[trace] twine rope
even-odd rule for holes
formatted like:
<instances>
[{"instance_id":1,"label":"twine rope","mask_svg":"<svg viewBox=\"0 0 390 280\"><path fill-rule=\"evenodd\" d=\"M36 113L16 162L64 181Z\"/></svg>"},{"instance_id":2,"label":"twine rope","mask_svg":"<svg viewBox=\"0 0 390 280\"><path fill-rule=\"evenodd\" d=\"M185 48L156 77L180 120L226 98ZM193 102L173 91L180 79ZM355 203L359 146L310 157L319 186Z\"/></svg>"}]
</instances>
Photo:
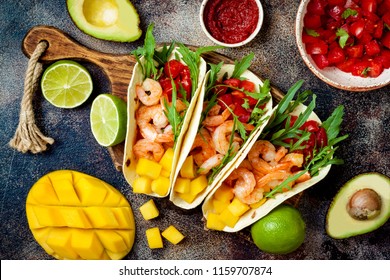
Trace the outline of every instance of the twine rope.
<instances>
[{"instance_id":1,"label":"twine rope","mask_svg":"<svg viewBox=\"0 0 390 280\"><path fill-rule=\"evenodd\" d=\"M19 123L14 136L9 143L11 147L23 153L29 152L36 154L45 151L47 148L47 144L53 144L55 140L42 134L42 133L35 123L35 117L32 103L34 95L39 83L38 82L43 70L42 64L38 62L40 56L44 53L48 46L47 41L40 41L32 55L28 63L24 85L24 92L21 103L21 107L19 119Z\"/></svg>"}]
</instances>

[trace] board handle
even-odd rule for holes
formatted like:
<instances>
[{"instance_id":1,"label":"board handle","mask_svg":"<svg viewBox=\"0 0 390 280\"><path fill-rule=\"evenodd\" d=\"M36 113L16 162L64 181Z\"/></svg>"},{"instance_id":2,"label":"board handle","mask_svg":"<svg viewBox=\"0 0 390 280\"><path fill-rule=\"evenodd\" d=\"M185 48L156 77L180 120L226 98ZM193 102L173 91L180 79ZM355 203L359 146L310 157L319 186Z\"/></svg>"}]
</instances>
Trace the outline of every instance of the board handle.
<instances>
[{"instance_id":1,"label":"board handle","mask_svg":"<svg viewBox=\"0 0 390 280\"><path fill-rule=\"evenodd\" d=\"M48 26L36 26L28 31L22 42L22 51L27 57L31 57L36 47L41 41L45 41L48 43L48 47L39 60L44 63L52 62L63 59L77 60L90 62L97 65L103 70L111 84L111 93L125 100L127 99L127 94L128 86L132 76L132 72L137 59L130 55L109 54L90 49L80 44L72 38L62 31L54 27Z\"/></svg>"}]
</instances>

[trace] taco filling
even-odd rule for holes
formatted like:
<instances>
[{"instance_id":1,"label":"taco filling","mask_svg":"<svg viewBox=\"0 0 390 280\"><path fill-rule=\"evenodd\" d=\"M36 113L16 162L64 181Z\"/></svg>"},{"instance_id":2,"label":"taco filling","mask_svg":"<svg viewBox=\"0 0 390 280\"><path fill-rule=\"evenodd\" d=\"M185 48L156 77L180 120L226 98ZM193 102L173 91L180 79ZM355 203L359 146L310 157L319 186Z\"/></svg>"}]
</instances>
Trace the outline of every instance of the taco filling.
<instances>
[{"instance_id":1,"label":"taco filling","mask_svg":"<svg viewBox=\"0 0 390 280\"><path fill-rule=\"evenodd\" d=\"M345 139L347 135L338 137L343 114L343 107L339 106L328 119L322 123L313 112L315 105L316 96L308 90L298 94L296 101L291 101L295 94L302 84L301 81L292 87L287 95L276 108L270 120L250 150L246 157L242 159L238 167L231 172L223 181L220 186L208 200L205 209L207 217L207 227L211 229L224 230L225 226L237 229L254 222L261 217L261 206L269 200L273 200L272 205L267 205L265 215L275 206L303 189L293 189L299 186L306 188L314 184L320 176L318 176L321 171L332 164L342 164L342 160L334 157L334 153L337 149L336 144ZM312 100L307 107L301 104L312 94ZM289 193L288 195L278 196L282 193ZM241 219L246 219L236 227Z\"/></svg>"},{"instance_id":2,"label":"taco filling","mask_svg":"<svg viewBox=\"0 0 390 280\"><path fill-rule=\"evenodd\" d=\"M191 205L197 197L201 196L205 197L207 187L212 186L217 177L237 155L241 153L248 143L259 130L258 128L266 123L266 112L272 110L269 81L262 82L258 79L249 78L247 69L254 55L252 53L233 65L225 65L221 63L217 65L210 64L211 69L206 76L204 98L199 100L202 111L198 120L196 135L192 143L186 143L187 147L184 152L186 156L183 164L178 166L180 170L176 179L171 199L177 204L179 199Z\"/></svg>"}]
</instances>

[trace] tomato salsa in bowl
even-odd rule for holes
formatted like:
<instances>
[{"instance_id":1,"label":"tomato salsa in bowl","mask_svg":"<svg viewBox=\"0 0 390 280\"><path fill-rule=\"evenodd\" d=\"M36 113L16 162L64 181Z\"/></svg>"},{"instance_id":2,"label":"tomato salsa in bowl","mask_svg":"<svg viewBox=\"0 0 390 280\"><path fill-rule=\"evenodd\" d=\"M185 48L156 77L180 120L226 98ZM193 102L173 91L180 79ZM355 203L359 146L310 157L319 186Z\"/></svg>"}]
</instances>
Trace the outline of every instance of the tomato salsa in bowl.
<instances>
[{"instance_id":1,"label":"tomato salsa in bowl","mask_svg":"<svg viewBox=\"0 0 390 280\"><path fill-rule=\"evenodd\" d=\"M263 9L259 0L203 0L200 10L200 20L201 26L207 37L217 44L228 47L237 47L245 45L253 39L258 33L262 25L263 19Z\"/></svg>"},{"instance_id":2,"label":"tomato salsa in bowl","mask_svg":"<svg viewBox=\"0 0 390 280\"><path fill-rule=\"evenodd\" d=\"M340 89L352 91L365 91L377 89L390 84L390 0L302 0L297 13L295 33L299 51L305 63L316 76L330 85Z\"/></svg>"}]
</instances>

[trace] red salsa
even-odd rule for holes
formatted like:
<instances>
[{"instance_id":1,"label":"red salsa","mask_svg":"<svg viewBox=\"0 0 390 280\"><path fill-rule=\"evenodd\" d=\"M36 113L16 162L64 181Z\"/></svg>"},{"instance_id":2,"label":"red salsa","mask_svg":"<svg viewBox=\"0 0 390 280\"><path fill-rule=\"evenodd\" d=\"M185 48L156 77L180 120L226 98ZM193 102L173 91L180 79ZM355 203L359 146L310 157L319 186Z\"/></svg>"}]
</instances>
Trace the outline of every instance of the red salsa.
<instances>
[{"instance_id":1,"label":"red salsa","mask_svg":"<svg viewBox=\"0 0 390 280\"><path fill-rule=\"evenodd\" d=\"M235 0L214 0L208 2L205 7L204 14L204 19L205 25L209 33L216 39L222 42L232 44L241 42L248 38L255 30L259 19L259 10L255 0L243 0L239 1Z\"/></svg>"}]
</instances>

